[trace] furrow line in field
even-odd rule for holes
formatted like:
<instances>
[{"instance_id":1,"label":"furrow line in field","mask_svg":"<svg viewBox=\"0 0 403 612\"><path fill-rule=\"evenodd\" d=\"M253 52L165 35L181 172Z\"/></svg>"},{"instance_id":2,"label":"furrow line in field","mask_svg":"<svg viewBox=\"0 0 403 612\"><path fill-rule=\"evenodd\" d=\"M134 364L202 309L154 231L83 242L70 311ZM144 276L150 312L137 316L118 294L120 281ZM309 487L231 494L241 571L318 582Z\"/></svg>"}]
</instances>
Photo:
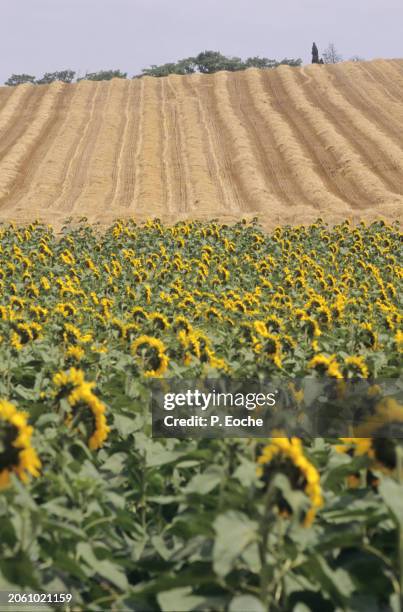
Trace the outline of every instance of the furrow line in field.
<instances>
[{"instance_id":1,"label":"furrow line in field","mask_svg":"<svg viewBox=\"0 0 403 612\"><path fill-rule=\"evenodd\" d=\"M296 111L290 103L288 94L284 89L283 85L277 74L277 70L273 70L269 74L267 70L261 73L261 80L263 88L272 101L272 108L282 117L284 121L290 128L294 134L296 139L299 143L302 153L312 162L312 166L321 178L329 193L343 201L351 205L354 200L354 194L351 193L350 183L346 180L337 182L333 179L336 173L336 163L332 154L324 148L321 142L313 136L311 126L305 121L300 113ZM359 194L357 194L357 199L359 202ZM289 173L291 169L287 167Z\"/></svg>"},{"instance_id":2,"label":"furrow line in field","mask_svg":"<svg viewBox=\"0 0 403 612\"><path fill-rule=\"evenodd\" d=\"M75 201L84 185L86 174L88 159L93 143L91 136L94 132L95 116L100 113L100 110L105 102L105 88L101 82L91 87L91 83L83 82L91 93L85 114L86 120L66 170L63 181L62 188L59 195L54 202L52 206L52 211L64 211L70 214Z\"/></svg>"},{"instance_id":3,"label":"furrow line in field","mask_svg":"<svg viewBox=\"0 0 403 612\"><path fill-rule=\"evenodd\" d=\"M77 143L81 138L88 119L84 109L90 106L89 102L93 90L80 82L75 88L66 87L63 93L63 100L66 105L66 109L62 116L64 117L60 124L55 136L51 141L40 162L33 173L24 195L24 206L35 208L39 201L45 210L53 206L61 192L69 165L77 149ZM16 204L23 197L21 193Z\"/></svg>"},{"instance_id":4,"label":"furrow line in field","mask_svg":"<svg viewBox=\"0 0 403 612\"><path fill-rule=\"evenodd\" d=\"M149 76L142 79L144 86L143 121L142 126L141 147L138 153L136 175L138 186L134 212L146 216L158 213L163 210L164 192L164 186L162 182L161 160L162 136L158 95L158 80Z\"/></svg>"},{"instance_id":5,"label":"furrow line in field","mask_svg":"<svg viewBox=\"0 0 403 612\"><path fill-rule=\"evenodd\" d=\"M401 84L401 79L403 79L403 60L401 59L399 60L392 60L388 62L391 66L394 70L395 69L400 78L399 77L399 81Z\"/></svg>"},{"instance_id":6,"label":"furrow line in field","mask_svg":"<svg viewBox=\"0 0 403 612\"><path fill-rule=\"evenodd\" d=\"M2 111L6 105L13 95L15 95L18 90L18 88L16 87L0 86L0 116Z\"/></svg>"},{"instance_id":7,"label":"furrow line in field","mask_svg":"<svg viewBox=\"0 0 403 612\"><path fill-rule=\"evenodd\" d=\"M133 201L135 185L135 166L136 144L139 138L140 113L139 113L141 89L141 84L135 80L131 80L129 83L127 106L125 110L127 113L127 124L122 139L122 147L120 153L120 157L118 163L118 174L115 191L109 209L127 213L129 205Z\"/></svg>"},{"instance_id":8,"label":"furrow line in field","mask_svg":"<svg viewBox=\"0 0 403 612\"><path fill-rule=\"evenodd\" d=\"M239 119L246 127L250 135L250 139L254 148L255 156L273 191L281 202L288 206L302 199L301 204L305 199L294 180L287 173L287 179L283 174L284 169L277 145L274 140L273 136L262 111L266 111L269 100L264 91L262 103L258 104L256 99L255 82L251 81L251 72L255 72L251 69L241 73L234 73L229 78L229 86L234 103L233 107Z\"/></svg>"},{"instance_id":9,"label":"furrow line in field","mask_svg":"<svg viewBox=\"0 0 403 612\"><path fill-rule=\"evenodd\" d=\"M345 63L341 71L339 66L335 66L333 74L335 81L335 87L341 92L348 102L361 112L370 116L372 121L381 127L381 128L399 147L403 140L403 105L383 87L381 79L375 78L372 71L368 71L363 63L354 62L356 63Z\"/></svg>"},{"instance_id":10,"label":"furrow line in field","mask_svg":"<svg viewBox=\"0 0 403 612\"><path fill-rule=\"evenodd\" d=\"M369 68L376 78L380 80L389 93L389 95L393 97L395 101L401 103L403 94L403 61L396 61L376 60L378 61L371 62Z\"/></svg>"},{"instance_id":11,"label":"furrow line in field","mask_svg":"<svg viewBox=\"0 0 403 612\"><path fill-rule=\"evenodd\" d=\"M82 132L81 137L74 152L65 177L62 190L53 207L53 210L63 211L70 215L74 209L74 204L84 187L86 180L89 160L94 150L96 139L107 98L107 89L104 83L100 82L95 86L88 109L87 121ZM87 211L81 213L85 215Z\"/></svg>"},{"instance_id":12,"label":"furrow line in field","mask_svg":"<svg viewBox=\"0 0 403 612\"><path fill-rule=\"evenodd\" d=\"M373 120L368 118L368 109L363 112L353 107L346 98L338 89L335 80L332 76L333 69L337 70L337 66L331 66L329 70L320 72L320 79L316 80L314 89L305 88L306 95L312 102L321 103L324 107L326 113L331 120L333 125L337 125L339 133L349 140L351 145L377 175L382 178L386 186L392 191L398 189L401 178L397 175L397 171L403 172L403 150L389 138L376 124Z\"/></svg>"},{"instance_id":13,"label":"furrow line in field","mask_svg":"<svg viewBox=\"0 0 403 612\"><path fill-rule=\"evenodd\" d=\"M250 135L244 123L240 121L233 107L235 101L231 98L228 86L228 72L219 72L214 75L214 93L217 98L217 109L222 127L228 134L227 146L231 152L232 160L232 175L237 178L242 186L243 203L246 211L253 212L262 211L268 213L282 207L282 203L276 196L267 181L261 168L256 168L256 159L250 139Z\"/></svg>"},{"instance_id":14,"label":"furrow line in field","mask_svg":"<svg viewBox=\"0 0 403 612\"><path fill-rule=\"evenodd\" d=\"M169 140L170 138L168 124L167 96L166 91L166 84L164 80L160 78L160 88L159 93L161 110L162 132L162 179L165 186L165 198L166 196L165 206L167 214L173 213L173 193L172 184L173 182L171 168L169 157Z\"/></svg>"},{"instance_id":15,"label":"furrow line in field","mask_svg":"<svg viewBox=\"0 0 403 612\"><path fill-rule=\"evenodd\" d=\"M263 86L262 81L262 73L257 70L246 70L245 80L249 87L250 98L253 105L253 116L260 116L263 126L259 125L259 133L265 136L265 142L273 141L271 148L267 152L268 157L274 155L278 157L276 167L281 174L281 181L295 186L290 195L287 193L288 204L297 209L301 207L301 211L305 208L304 201L309 205L319 211L326 210L343 210L347 213L350 209L349 203L332 193L322 179L313 162L312 158L307 155L297 135L283 114L275 109L273 98ZM284 169L288 169L287 173L283 175Z\"/></svg>"},{"instance_id":16,"label":"furrow line in field","mask_svg":"<svg viewBox=\"0 0 403 612\"><path fill-rule=\"evenodd\" d=\"M114 152L111 179L111 184L107 195L105 199L104 206L105 210L110 210L113 206L118 194L120 192L123 179L123 171L124 167L123 158L127 139L127 135L129 127L129 109L131 100L130 99L130 87L133 81L128 80L124 80L124 99L122 103L123 110L120 114L120 120L118 130L117 143Z\"/></svg>"},{"instance_id":17,"label":"furrow line in field","mask_svg":"<svg viewBox=\"0 0 403 612\"><path fill-rule=\"evenodd\" d=\"M36 112L40 105L42 100L47 95L47 88L43 87L27 86L30 88L26 90L26 94L16 106L12 117L9 118L8 126L4 128L0 137L0 162L8 153L11 149L20 139L31 124L35 117ZM20 86L15 88L17 89L24 86Z\"/></svg>"},{"instance_id":18,"label":"furrow line in field","mask_svg":"<svg viewBox=\"0 0 403 612\"><path fill-rule=\"evenodd\" d=\"M186 154L185 143L182 124L180 120L180 110L176 92L174 85L175 81L175 77L168 77L165 81L166 88L168 131L170 135L169 140L169 146L171 166L171 172L172 180L171 184L173 208L173 212L180 213L186 210L188 200L194 200L194 196L190 182L189 171Z\"/></svg>"},{"instance_id":19,"label":"furrow line in field","mask_svg":"<svg viewBox=\"0 0 403 612\"><path fill-rule=\"evenodd\" d=\"M218 206L217 213L221 212L235 212L234 201L231 192L228 188L228 185L219 163L219 153L216 148L212 130L212 125L205 107L203 104L203 98L200 93L200 87L203 87L203 77L197 74L182 81L197 104L198 122L201 128L201 132L203 140L203 145L209 176L216 187L217 199Z\"/></svg>"},{"instance_id":20,"label":"furrow line in field","mask_svg":"<svg viewBox=\"0 0 403 612\"><path fill-rule=\"evenodd\" d=\"M360 64L361 71L366 74L368 78L373 82L374 86L388 100L388 104L392 101L397 104L401 105L401 100L403 93L400 88L395 88L391 82L390 74L389 77L382 68L378 68L377 63L374 62L375 65L364 63Z\"/></svg>"},{"instance_id":21,"label":"furrow line in field","mask_svg":"<svg viewBox=\"0 0 403 612\"><path fill-rule=\"evenodd\" d=\"M143 77L140 82L139 102L138 113L138 126L136 144L134 156L134 180L133 197L131 201L127 203L127 207L134 211L135 210L139 199L140 189L140 166L139 162L143 144L144 124L145 102L145 80Z\"/></svg>"},{"instance_id":22,"label":"furrow line in field","mask_svg":"<svg viewBox=\"0 0 403 612\"><path fill-rule=\"evenodd\" d=\"M10 149L0 162L0 200L6 197L10 192L18 178L23 164L39 141L48 124L54 119L52 113L60 95L65 86L60 83L54 83L49 87L40 103L36 113L32 121L29 126L20 138Z\"/></svg>"},{"instance_id":23,"label":"furrow line in field","mask_svg":"<svg viewBox=\"0 0 403 612\"><path fill-rule=\"evenodd\" d=\"M3 142L4 132L12 128L20 115L22 109L22 105L26 103L26 98L37 90L34 85L23 84L17 87L1 88L2 92L0 115L0 135Z\"/></svg>"},{"instance_id":24,"label":"furrow line in field","mask_svg":"<svg viewBox=\"0 0 403 612\"><path fill-rule=\"evenodd\" d=\"M232 165L232 158L229 143L229 137L226 131L222 130L222 124L218 109L218 102L214 92L214 77L207 75L204 76L200 75L197 82L197 91L200 98L202 109L206 116L206 121L210 127L210 131L211 145L216 152L217 167L221 180L221 185L223 190L226 195L226 202L228 202L228 212L232 214L239 214L243 209L243 198L239 180L235 180Z\"/></svg>"},{"instance_id":25,"label":"furrow line in field","mask_svg":"<svg viewBox=\"0 0 403 612\"><path fill-rule=\"evenodd\" d=\"M194 90L189 90L186 85L187 77L180 76L175 82L177 97L186 145L189 173L195 199L189 202L190 210L198 213L205 214L210 212L219 210L221 204L216 184L211 173L211 166L206 147L204 129L198 106L198 100Z\"/></svg>"},{"instance_id":26,"label":"furrow line in field","mask_svg":"<svg viewBox=\"0 0 403 612\"><path fill-rule=\"evenodd\" d=\"M79 196L75 199L73 211L85 209L89 215L94 216L107 208L108 202L108 195L114 184L114 175L116 159L120 144L123 127L122 118L127 90L127 83L122 79L115 79L103 84L107 91L106 101L102 111L98 116L99 120L98 124L94 121L91 137L92 146L87 150L85 182Z\"/></svg>"},{"instance_id":27,"label":"furrow line in field","mask_svg":"<svg viewBox=\"0 0 403 612\"><path fill-rule=\"evenodd\" d=\"M343 136L339 125L340 119L336 118L334 124L329 120L324 110L318 105L313 104L306 95L299 83L297 75L293 75L293 69L282 65L276 71L288 97L288 102L292 104L298 115L310 126L312 137L320 141L325 151L331 152L336 164L335 180L338 181L340 177L345 177L350 183L350 188L357 188L361 193L363 204L370 202L374 204L393 203L402 203L403 198L390 191L379 177L367 167L366 162L354 149L350 140ZM317 88L321 77L322 67L314 67L318 68L314 84L309 84L308 88Z\"/></svg>"}]
</instances>

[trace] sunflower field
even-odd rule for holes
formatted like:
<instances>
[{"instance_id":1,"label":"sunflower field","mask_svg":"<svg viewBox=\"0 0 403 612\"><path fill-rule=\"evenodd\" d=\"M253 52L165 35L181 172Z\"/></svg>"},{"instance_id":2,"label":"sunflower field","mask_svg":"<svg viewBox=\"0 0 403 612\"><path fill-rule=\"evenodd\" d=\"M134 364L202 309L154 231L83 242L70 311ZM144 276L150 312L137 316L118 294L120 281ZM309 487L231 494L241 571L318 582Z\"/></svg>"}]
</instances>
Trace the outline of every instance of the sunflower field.
<instances>
[{"instance_id":1,"label":"sunflower field","mask_svg":"<svg viewBox=\"0 0 403 612\"><path fill-rule=\"evenodd\" d=\"M227 225L216 222L180 222L169 228L156 219L138 226L133 220L120 220L103 232L85 222L64 226L59 234L40 222L22 227L11 224L0 226L0 592L72 593L72 604L46 609L163 611L200 610L239 612L331 610L400 610L403 598L403 447L400 438L365 437L300 439L284 437L278 432L268 439L158 439L151 437L150 382L155 379L195 379L227 377L234 379L325 377L338 381L365 379L370 383L369 403L398 422L403 422L403 406L398 396L380 398L375 381L381 378L398 380L402 372L402 236L398 226L377 222L352 226L347 222L330 228L320 220L310 226L276 228L271 234L264 233L254 220ZM303 391L293 388L297 407L304 407Z\"/></svg>"}]
</instances>

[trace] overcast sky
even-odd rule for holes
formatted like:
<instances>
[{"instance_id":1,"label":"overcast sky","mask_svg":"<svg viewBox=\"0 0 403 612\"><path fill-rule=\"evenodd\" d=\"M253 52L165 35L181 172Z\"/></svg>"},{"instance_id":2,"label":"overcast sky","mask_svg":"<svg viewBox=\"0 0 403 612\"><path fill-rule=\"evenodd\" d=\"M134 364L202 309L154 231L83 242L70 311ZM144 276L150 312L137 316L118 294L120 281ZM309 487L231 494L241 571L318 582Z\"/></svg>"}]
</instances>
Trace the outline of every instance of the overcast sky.
<instances>
[{"instance_id":1,"label":"overcast sky","mask_svg":"<svg viewBox=\"0 0 403 612\"><path fill-rule=\"evenodd\" d=\"M316 41L321 52L331 40L346 59L357 54L367 59L403 57L403 0L0 0L0 84L12 74L25 72L40 77L44 72L70 68L82 74L101 69L118 68L132 75L140 72L143 67L173 61L209 49L244 58L257 55L278 59L286 57L301 57L305 63L310 61L311 42Z\"/></svg>"}]
</instances>

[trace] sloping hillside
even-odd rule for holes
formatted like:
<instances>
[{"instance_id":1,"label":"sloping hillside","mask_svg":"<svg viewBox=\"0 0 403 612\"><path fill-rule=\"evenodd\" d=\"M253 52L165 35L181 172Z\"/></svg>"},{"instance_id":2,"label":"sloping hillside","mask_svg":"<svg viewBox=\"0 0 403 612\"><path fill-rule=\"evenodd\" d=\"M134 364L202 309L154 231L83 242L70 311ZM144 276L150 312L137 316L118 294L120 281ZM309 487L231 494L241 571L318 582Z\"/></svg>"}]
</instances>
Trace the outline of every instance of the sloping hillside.
<instances>
[{"instance_id":1,"label":"sloping hillside","mask_svg":"<svg viewBox=\"0 0 403 612\"><path fill-rule=\"evenodd\" d=\"M403 207L403 60L348 63L332 66L310 66L299 69L284 67L269 71L223 72L212 75L172 76L160 79L118 80L97 83L84 81L73 85L55 83L49 86L22 85L17 88L0 87L0 219L30 220L38 217L57 224L67 217L87 216L89 220L105 223L119 216L160 217L169 221L190 217L217 217L230 219L258 215L268 227L285 222L306 222L321 216L330 221L342 218L401 218Z\"/></svg>"}]
</instances>

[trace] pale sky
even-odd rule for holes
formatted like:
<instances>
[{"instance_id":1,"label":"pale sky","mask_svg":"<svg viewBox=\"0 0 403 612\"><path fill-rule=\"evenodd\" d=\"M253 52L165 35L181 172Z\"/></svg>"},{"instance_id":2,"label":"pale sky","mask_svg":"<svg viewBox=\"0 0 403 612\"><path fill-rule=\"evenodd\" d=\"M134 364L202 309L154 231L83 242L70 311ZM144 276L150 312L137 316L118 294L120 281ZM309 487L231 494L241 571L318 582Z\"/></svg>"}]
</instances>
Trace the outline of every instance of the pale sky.
<instances>
[{"instance_id":1,"label":"pale sky","mask_svg":"<svg viewBox=\"0 0 403 612\"><path fill-rule=\"evenodd\" d=\"M81 74L102 69L118 68L133 75L152 64L160 64L194 55L208 49L244 58L257 55L280 60L285 57L301 57L304 63L310 62L311 43L315 40L321 52L332 41L345 59L357 54L366 59L403 57L403 0L0 0L0 85L13 73L29 73L39 78L43 73L70 68Z\"/></svg>"}]
</instances>

